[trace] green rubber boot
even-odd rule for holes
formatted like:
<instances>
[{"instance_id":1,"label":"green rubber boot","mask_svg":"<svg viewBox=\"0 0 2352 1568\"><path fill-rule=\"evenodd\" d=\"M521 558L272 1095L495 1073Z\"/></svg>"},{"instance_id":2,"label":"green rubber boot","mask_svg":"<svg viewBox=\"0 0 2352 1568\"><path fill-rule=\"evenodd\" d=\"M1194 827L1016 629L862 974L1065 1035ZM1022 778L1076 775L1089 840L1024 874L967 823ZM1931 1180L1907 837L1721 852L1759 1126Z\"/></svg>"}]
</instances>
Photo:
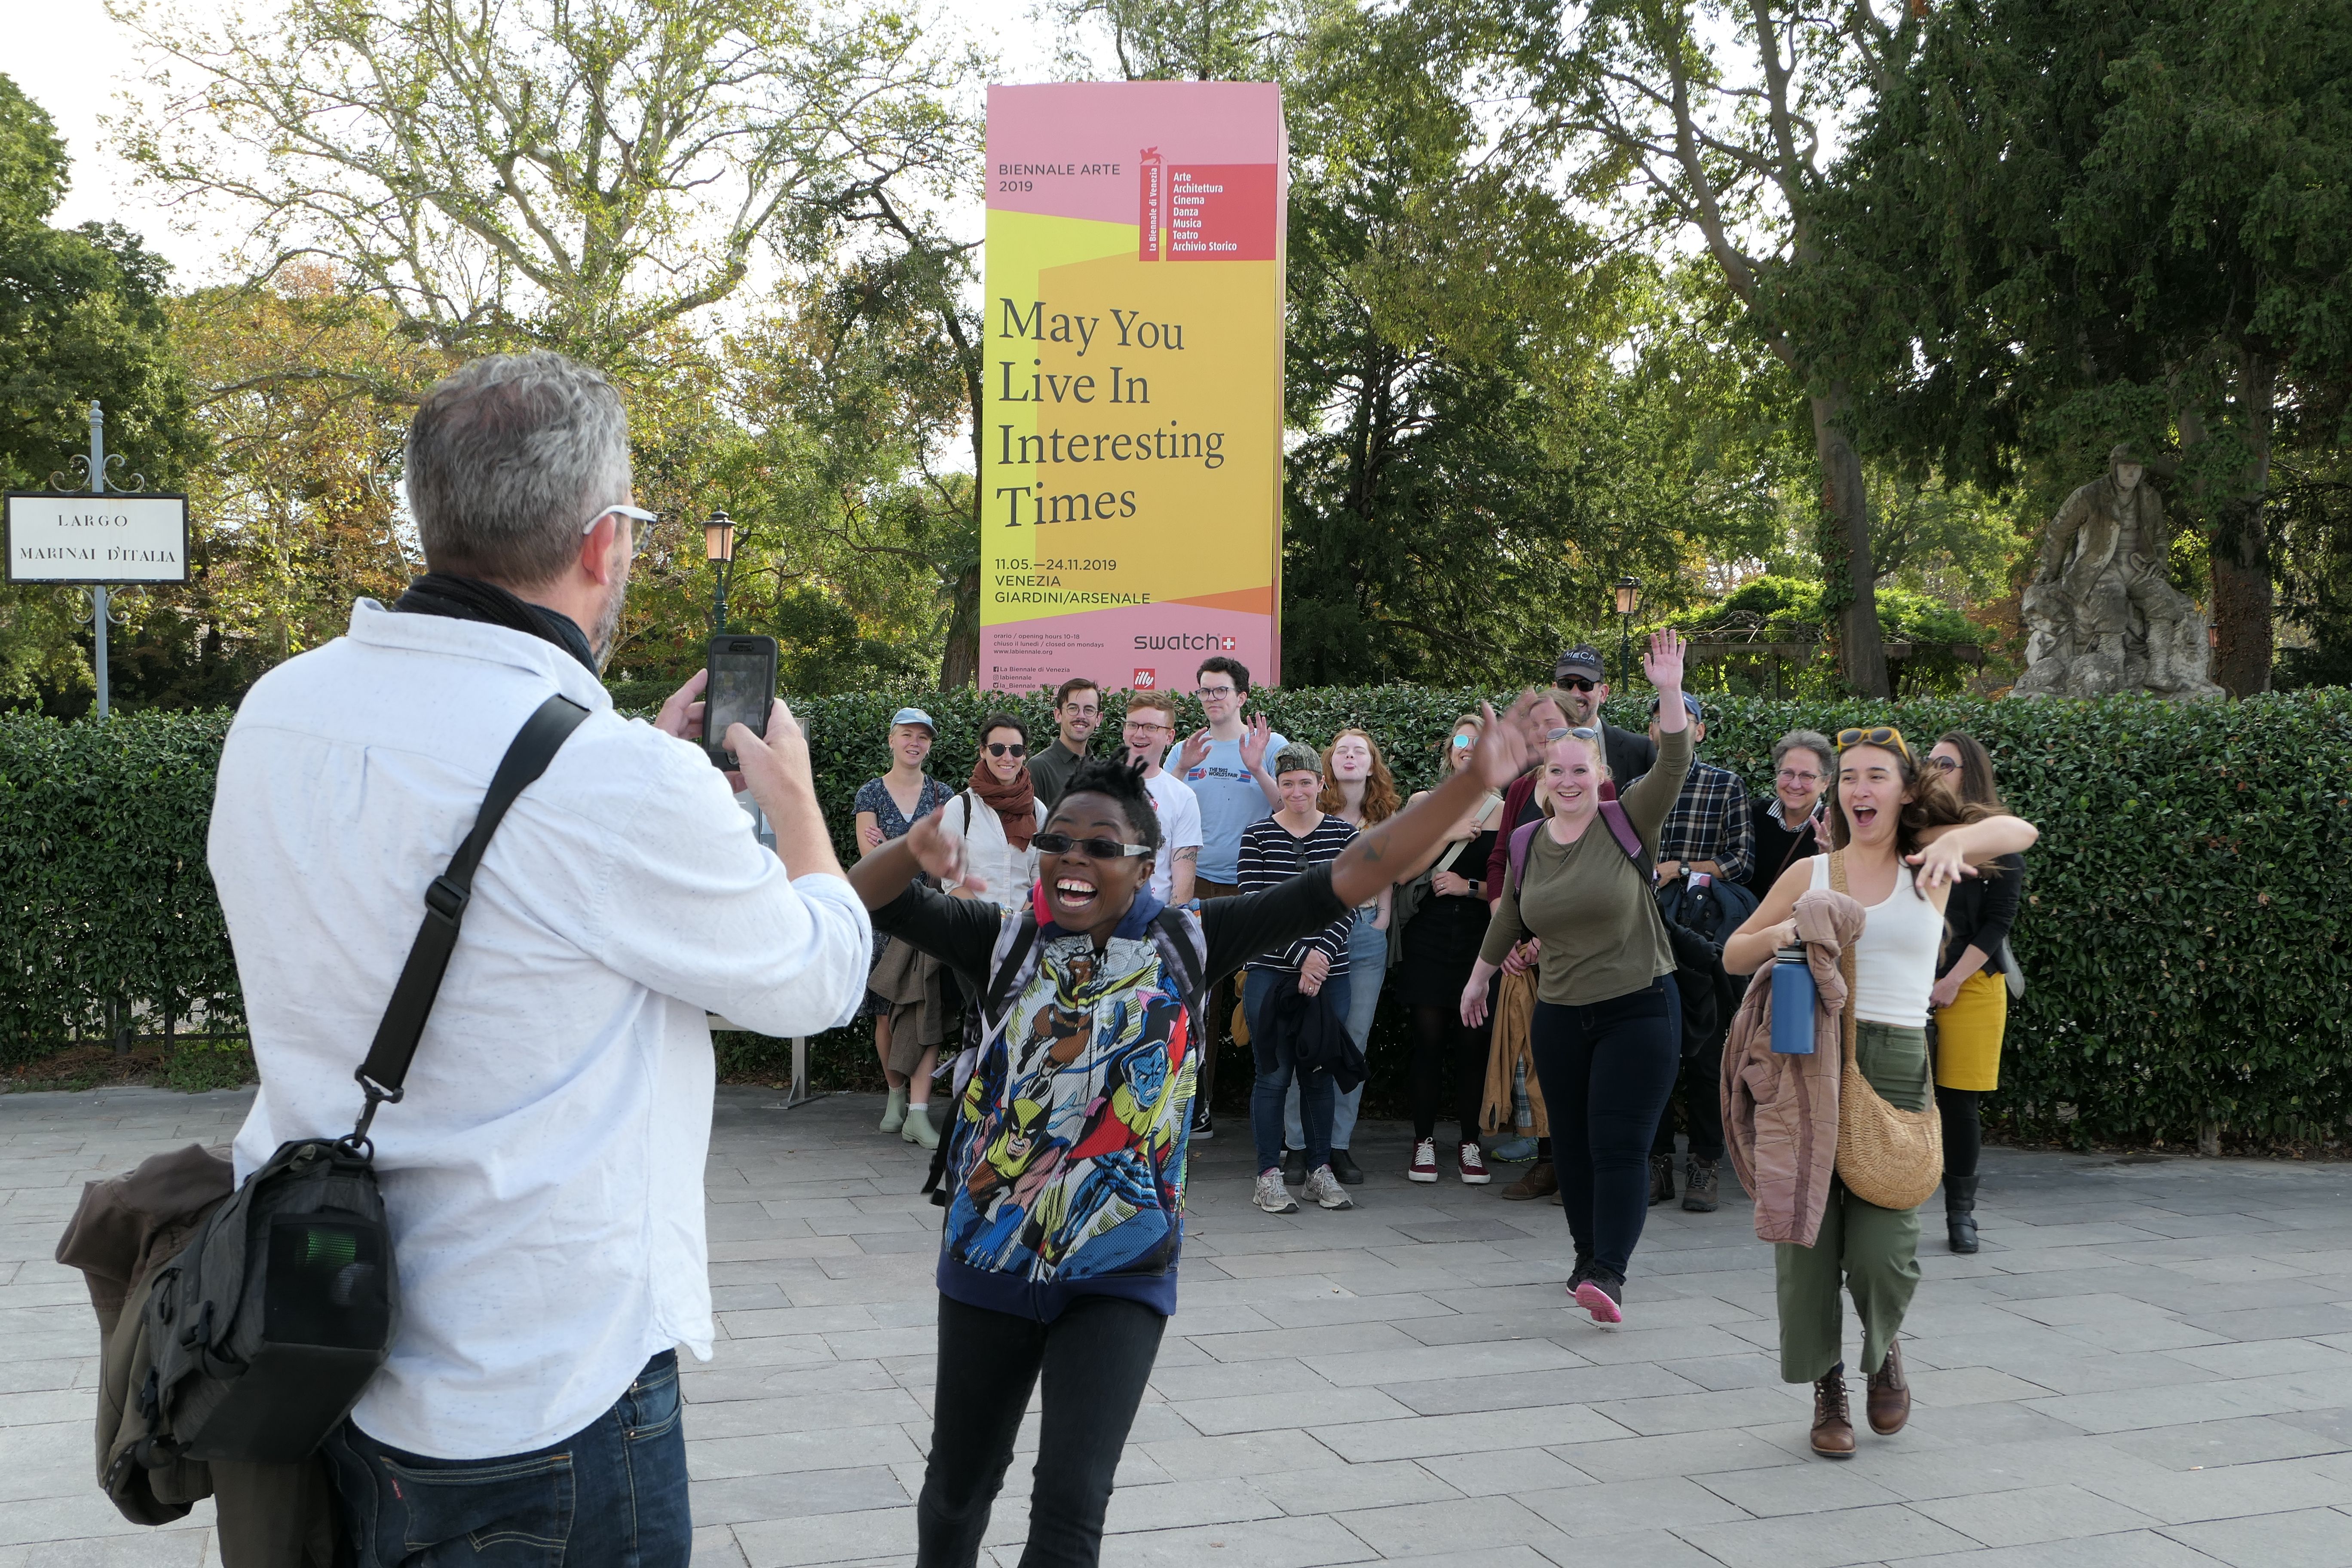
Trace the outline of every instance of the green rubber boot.
<instances>
[{"instance_id":1,"label":"green rubber boot","mask_svg":"<svg viewBox=\"0 0 2352 1568\"><path fill-rule=\"evenodd\" d=\"M909 1105L907 1110L902 1135L907 1141L928 1150L937 1149L939 1143L939 1136L930 1121L928 1105L919 1106Z\"/></svg>"},{"instance_id":2,"label":"green rubber boot","mask_svg":"<svg viewBox=\"0 0 2352 1568\"><path fill-rule=\"evenodd\" d=\"M887 1133L900 1131L907 1119L909 1090L904 1086L889 1089L886 1109L878 1124L879 1131Z\"/></svg>"}]
</instances>

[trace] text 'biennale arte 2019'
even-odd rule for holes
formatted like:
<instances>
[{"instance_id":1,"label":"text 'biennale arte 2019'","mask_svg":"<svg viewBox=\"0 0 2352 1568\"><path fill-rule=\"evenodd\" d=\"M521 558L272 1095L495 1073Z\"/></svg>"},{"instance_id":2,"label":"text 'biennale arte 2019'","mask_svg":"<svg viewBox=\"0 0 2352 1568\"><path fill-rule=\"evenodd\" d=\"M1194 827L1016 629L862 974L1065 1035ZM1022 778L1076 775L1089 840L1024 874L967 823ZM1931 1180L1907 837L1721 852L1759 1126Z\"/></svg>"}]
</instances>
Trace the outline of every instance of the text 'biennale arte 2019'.
<instances>
[{"instance_id":1,"label":"text 'biennale arte 2019'","mask_svg":"<svg viewBox=\"0 0 2352 1568\"><path fill-rule=\"evenodd\" d=\"M1139 81L998 87L989 90L981 686L1019 691L1083 675L1110 688L1182 689L1203 657L1229 653L1264 681L1278 680L1280 488L1286 134L1274 84Z\"/></svg>"}]
</instances>

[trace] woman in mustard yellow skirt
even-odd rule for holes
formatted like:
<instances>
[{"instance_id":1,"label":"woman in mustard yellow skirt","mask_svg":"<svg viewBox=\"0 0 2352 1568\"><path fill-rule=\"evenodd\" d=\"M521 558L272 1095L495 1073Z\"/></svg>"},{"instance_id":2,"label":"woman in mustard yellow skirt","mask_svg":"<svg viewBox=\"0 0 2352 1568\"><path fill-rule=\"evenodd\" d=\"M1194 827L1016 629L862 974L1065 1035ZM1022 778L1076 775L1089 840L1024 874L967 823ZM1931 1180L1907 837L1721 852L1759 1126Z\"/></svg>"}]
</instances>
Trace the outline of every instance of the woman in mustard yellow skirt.
<instances>
[{"instance_id":1,"label":"woman in mustard yellow skirt","mask_svg":"<svg viewBox=\"0 0 2352 1568\"><path fill-rule=\"evenodd\" d=\"M1979 1101L1982 1095L1997 1089L2009 994L1999 958L2020 906L2024 869L2021 855L2000 856L1982 877L1956 884L1947 909L1948 933L1930 1001L1933 1008L1937 1097L1943 1133L1948 1237L1954 1253L1974 1254L1979 1246L1974 1215L1981 1142ZM1990 757L1981 743L1961 731L1943 734L1930 752L1930 764L1942 770L1966 803L2002 812Z\"/></svg>"}]
</instances>

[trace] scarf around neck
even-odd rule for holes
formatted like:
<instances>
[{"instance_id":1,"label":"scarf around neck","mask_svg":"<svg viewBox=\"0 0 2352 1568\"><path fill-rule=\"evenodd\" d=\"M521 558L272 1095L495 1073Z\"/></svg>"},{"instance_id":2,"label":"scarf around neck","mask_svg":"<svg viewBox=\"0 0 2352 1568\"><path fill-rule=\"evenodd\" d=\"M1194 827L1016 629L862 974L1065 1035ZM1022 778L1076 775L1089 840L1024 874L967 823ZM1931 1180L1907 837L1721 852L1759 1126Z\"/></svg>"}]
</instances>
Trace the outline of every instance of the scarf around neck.
<instances>
[{"instance_id":1,"label":"scarf around neck","mask_svg":"<svg viewBox=\"0 0 2352 1568\"><path fill-rule=\"evenodd\" d=\"M1009 782L1001 782L989 771L984 752L976 762L968 786L998 815L1009 845L1017 852L1027 851L1035 831L1034 784L1025 763Z\"/></svg>"},{"instance_id":2,"label":"scarf around neck","mask_svg":"<svg viewBox=\"0 0 2352 1568\"><path fill-rule=\"evenodd\" d=\"M529 603L498 584L446 573L430 572L416 578L391 608L394 613L419 614L498 626L520 632L562 647L593 675L600 673L587 637L576 623L561 612Z\"/></svg>"}]
</instances>

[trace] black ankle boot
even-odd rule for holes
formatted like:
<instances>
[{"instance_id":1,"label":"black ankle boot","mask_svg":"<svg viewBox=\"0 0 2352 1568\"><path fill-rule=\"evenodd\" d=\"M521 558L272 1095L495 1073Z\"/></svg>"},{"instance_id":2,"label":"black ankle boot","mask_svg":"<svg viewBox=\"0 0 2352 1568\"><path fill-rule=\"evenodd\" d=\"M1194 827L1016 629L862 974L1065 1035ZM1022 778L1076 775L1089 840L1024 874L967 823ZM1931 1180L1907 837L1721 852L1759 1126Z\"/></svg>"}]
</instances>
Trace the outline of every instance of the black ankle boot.
<instances>
[{"instance_id":1,"label":"black ankle boot","mask_svg":"<svg viewBox=\"0 0 2352 1568\"><path fill-rule=\"evenodd\" d=\"M1974 1211L1979 1178L1976 1176L1959 1178L1948 1176L1945 1181L1948 1235L1950 1249L1956 1254L1971 1255L1979 1252L1979 1237Z\"/></svg>"}]
</instances>

